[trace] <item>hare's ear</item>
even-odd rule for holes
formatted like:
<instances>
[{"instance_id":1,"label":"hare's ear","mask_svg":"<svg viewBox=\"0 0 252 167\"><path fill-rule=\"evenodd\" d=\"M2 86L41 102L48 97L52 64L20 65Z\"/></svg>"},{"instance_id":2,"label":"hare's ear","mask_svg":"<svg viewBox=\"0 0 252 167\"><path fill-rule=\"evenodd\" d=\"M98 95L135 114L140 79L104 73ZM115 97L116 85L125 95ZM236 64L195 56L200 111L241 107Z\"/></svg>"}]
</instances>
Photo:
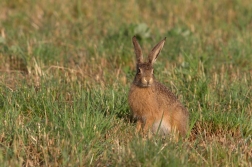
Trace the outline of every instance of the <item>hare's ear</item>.
<instances>
[{"instance_id":1,"label":"hare's ear","mask_svg":"<svg viewBox=\"0 0 252 167\"><path fill-rule=\"evenodd\" d=\"M143 61L143 57L141 48L136 38L136 37L135 35L132 39L132 40L134 47L136 57L137 63L142 63Z\"/></svg>"},{"instance_id":2,"label":"hare's ear","mask_svg":"<svg viewBox=\"0 0 252 167\"><path fill-rule=\"evenodd\" d=\"M148 56L149 62L149 63L153 64L158 56L163 47L166 40L166 37L156 45L151 51Z\"/></svg>"}]
</instances>

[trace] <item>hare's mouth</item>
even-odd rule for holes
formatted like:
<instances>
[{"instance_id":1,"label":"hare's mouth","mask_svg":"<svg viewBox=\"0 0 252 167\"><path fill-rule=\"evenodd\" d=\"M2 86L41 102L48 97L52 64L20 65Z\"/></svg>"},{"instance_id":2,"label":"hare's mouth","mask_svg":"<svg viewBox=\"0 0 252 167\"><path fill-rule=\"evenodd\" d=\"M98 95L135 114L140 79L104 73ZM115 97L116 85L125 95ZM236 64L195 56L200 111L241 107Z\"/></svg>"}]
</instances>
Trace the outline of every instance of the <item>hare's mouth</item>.
<instances>
[{"instance_id":1,"label":"hare's mouth","mask_svg":"<svg viewBox=\"0 0 252 167\"><path fill-rule=\"evenodd\" d=\"M150 86L153 84L142 84L141 86L144 88L152 87Z\"/></svg>"}]
</instances>

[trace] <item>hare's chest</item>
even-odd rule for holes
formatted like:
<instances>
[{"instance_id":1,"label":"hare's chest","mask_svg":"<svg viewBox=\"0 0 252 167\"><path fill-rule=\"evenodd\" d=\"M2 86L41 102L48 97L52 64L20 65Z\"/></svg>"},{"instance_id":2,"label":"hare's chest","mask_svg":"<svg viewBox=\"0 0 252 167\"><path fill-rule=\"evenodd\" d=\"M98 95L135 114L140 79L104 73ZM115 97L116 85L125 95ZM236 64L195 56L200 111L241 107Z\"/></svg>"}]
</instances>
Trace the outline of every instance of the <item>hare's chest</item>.
<instances>
[{"instance_id":1,"label":"hare's chest","mask_svg":"<svg viewBox=\"0 0 252 167\"><path fill-rule=\"evenodd\" d=\"M139 89L141 90L137 90L130 92L129 97L129 104L134 116L137 117L141 117L149 115L152 115L159 110L158 107L157 99L151 90Z\"/></svg>"}]
</instances>

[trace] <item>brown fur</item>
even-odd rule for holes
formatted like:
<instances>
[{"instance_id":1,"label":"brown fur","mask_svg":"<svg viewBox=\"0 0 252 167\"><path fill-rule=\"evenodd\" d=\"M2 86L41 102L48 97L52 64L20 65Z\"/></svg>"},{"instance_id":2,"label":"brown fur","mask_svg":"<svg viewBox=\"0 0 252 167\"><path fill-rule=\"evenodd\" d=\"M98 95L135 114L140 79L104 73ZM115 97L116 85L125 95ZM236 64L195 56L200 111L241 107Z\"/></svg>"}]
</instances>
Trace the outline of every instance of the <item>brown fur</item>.
<instances>
[{"instance_id":1,"label":"brown fur","mask_svg":"<svg viewBox=\"0 0 252 167\"><path fill-rule=\"evenodd\" d=\"M187 110L179 101L173 93L163 85L154 79L153 68L153 64L155 60L160 52L164 44L165 39L158 43L152 50L148 57L149 61L144 63L141 49L135 37L133 37L133 42L136 56L137 64L137 73L133 82L130 89L128 99L129 105L134 117L137 119L137 123L136 130L139 131L142 129L145 134L149 129L156 133L158 129L160 134L168 134L172 132L177 132L181 135L186 135L188 128L188 124L189 114Z\"/></svg>"}]
</instances>

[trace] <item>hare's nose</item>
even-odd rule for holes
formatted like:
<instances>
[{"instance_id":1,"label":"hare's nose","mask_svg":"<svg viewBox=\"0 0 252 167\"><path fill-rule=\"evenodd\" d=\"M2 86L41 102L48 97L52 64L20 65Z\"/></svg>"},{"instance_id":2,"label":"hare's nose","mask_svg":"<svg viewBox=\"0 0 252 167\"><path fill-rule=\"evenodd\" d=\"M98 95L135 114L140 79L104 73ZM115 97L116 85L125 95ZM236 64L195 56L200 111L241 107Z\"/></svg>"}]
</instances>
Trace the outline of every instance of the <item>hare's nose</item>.
<instances>
[{"instance_id":1,"label":"hare's nose","mask_svg":"<svg viewBox=\"0 0 252 167\"><path fill-rule=\"evenodd\" d=\"M143 84L147 85L148 86L152 84L153 82L153 78L151 77L144 77L143 80Z\"/></svg>"}]
</instances>

